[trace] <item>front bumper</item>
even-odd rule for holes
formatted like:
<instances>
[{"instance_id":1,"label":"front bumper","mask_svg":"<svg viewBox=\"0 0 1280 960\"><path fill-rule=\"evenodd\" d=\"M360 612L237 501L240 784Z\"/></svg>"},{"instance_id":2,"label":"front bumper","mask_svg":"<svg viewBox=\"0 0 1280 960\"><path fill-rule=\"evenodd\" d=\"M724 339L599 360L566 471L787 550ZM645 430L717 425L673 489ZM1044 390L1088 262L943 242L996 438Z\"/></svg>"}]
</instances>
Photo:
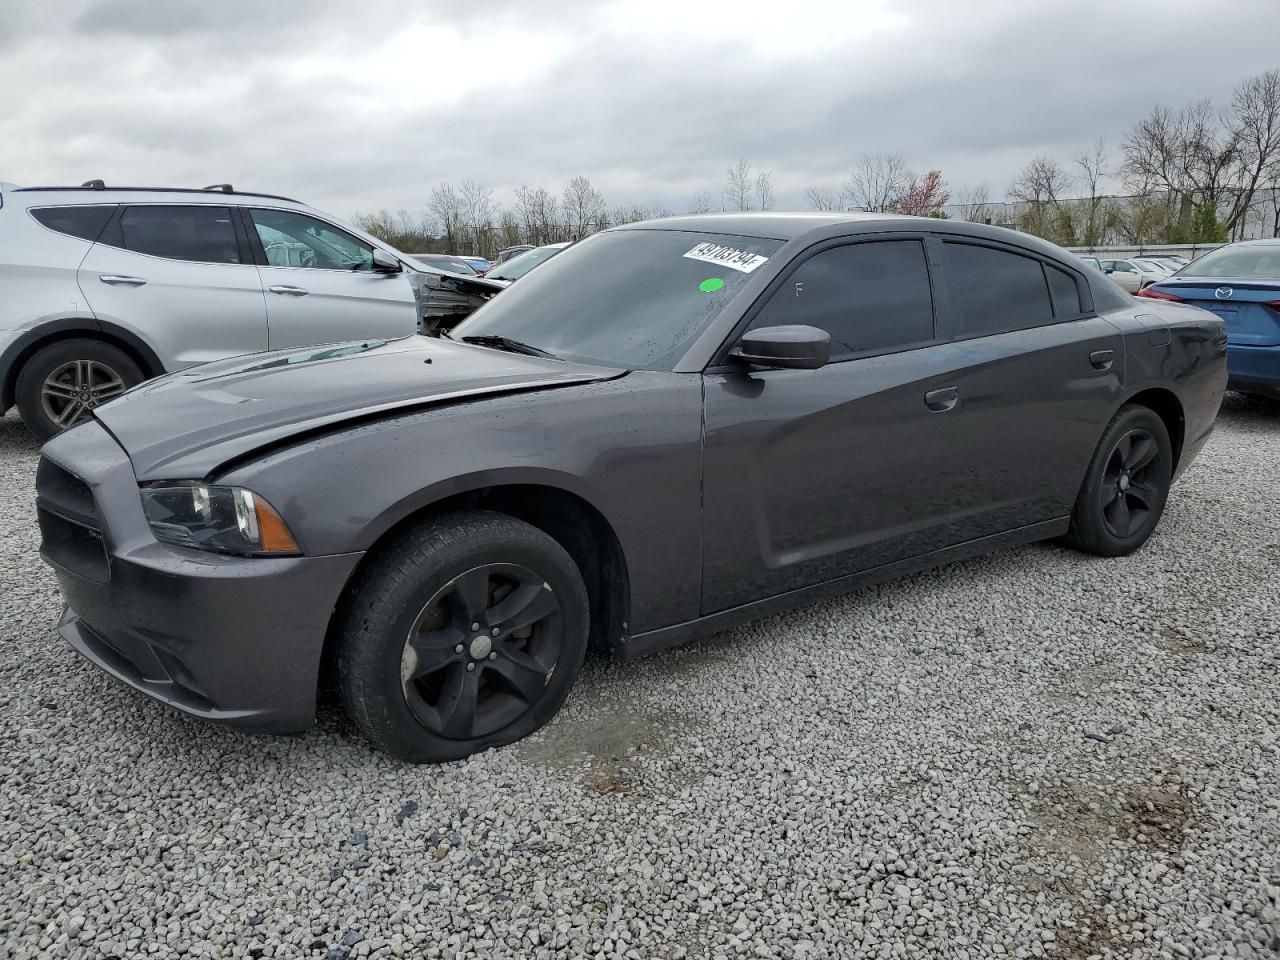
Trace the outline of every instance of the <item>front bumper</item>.
<instances>
[{"instance_id":1,"label":"front bumper","mask_svg":"<svg viewBox=\"0 0 1280 960\"><path fill-rule=\"evenodd\" d=\"M1280 346L1261 346L1228 344L1228 388L1247 392L1260 393L1280 397Z\"/></svg>"},{"instance_id":2,"label":"front bumper","mask_svg":"<svg viewBox=\"0 0 1280 960\"><path fill-rule=\"evenodd\" d=\"M143 515L137 483L127 456L100 424L90 423L60 436L46 446L36 481L43 557L54 568L67 606L57 631L78 653L121 681L190 715L267 732L293 732L313 724L321 654L333 607L361 555L279 558L237 558L170 546L155 541Z\"/></svg>"}]
</instances>

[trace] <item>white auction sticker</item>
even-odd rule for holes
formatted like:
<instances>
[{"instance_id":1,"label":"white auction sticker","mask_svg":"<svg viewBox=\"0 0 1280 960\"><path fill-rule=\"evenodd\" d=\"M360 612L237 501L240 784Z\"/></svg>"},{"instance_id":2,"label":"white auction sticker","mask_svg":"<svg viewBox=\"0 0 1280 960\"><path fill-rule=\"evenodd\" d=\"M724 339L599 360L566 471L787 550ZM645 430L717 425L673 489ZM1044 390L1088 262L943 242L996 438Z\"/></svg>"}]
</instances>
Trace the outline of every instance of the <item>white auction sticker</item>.
<instances>
[{"instance_id":1,"label":"white auction sticker","mask_svg":"<svg viewBox=\"0 0 1280 960\"><path fill-rule=\"evenodd\" d=\"M721 265L748 274L767 261L767 257L712 242L705 242L699 244L684 254L683 257Z\"/></svg>"}]
</instances>

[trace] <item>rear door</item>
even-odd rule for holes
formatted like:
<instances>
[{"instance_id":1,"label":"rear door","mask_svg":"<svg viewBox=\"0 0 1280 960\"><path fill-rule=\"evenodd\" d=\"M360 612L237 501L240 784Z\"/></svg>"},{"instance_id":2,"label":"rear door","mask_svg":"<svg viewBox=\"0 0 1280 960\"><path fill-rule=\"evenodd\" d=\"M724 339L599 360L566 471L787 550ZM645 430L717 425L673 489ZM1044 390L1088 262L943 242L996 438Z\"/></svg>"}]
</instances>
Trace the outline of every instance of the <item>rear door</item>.
<instances>
[{"instance_id":1,"label":"rear door","mask_svg":"<svg viewBox=\"0 0 1280 960\"><path fill-rule=\"evenodd\" d=\"M151 345L168 370L263 349L267 348L267 317L261 284L246 240L231 207L214 205L138 204L121 206L80 265L78 273L79 285L95 316L126 328Z\"/></svg>"},{"instance_id":2,"label":"rear door","mask_svg":"<svg viewBox=\"0 0 1280 960\"><path fill-rule=\"evenodd\" d=\"M948 237L935 240L942 265L942 334L951 340L953 372L948 381L958 396L953 426L967 447L962 470L953 463L939 464L950 476L952 496L970 504L968 537L987 536L1068 516L1101 432L1121 401L1124 370L1123 340L1116 326L1095 313L1087 282L1071 269L1017 247L976 239Z\"/></svg>"},{"instance_id":3,"label":"rear door","mask_svg":"<svg viewBox=\"0 0 1280 960\"><path fill-rule=\"evenodd\" d=\"M373 270L373 246L329 222L295 211L267 208L246 208L246 226L255 245L262 285L266 292L270 347L276 349L363 338L391 338L412 335L418 331L418 310L408 273L389 274Z\"/></svg>"}]
</instances>

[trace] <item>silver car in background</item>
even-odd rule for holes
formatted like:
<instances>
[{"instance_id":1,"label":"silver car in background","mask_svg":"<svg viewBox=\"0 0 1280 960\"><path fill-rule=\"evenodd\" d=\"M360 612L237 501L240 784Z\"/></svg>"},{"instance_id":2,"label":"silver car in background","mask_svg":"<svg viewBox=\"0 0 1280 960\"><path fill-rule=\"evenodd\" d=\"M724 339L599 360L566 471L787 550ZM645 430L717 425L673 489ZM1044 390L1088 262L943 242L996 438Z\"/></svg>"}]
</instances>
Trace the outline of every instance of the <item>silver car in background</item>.
<instances>
[{"instance_id":1,"label":"silver car in background","mask_svg":"<svg viewBox=\"0 0 1280 960\"><path fill-rule=\"evenodd\" d=\"M204 362L252 352L356 339L388 339L455 325L501 287L474 277L446 274L422 264L373 237L297 201L275 195L236 191L228 183L202 189L108 187L100 180L77 187L0 187L0 415L16 404L28 428L45 439L83 419L89 410L144 380Z\"/></svg>"}]
</instances>

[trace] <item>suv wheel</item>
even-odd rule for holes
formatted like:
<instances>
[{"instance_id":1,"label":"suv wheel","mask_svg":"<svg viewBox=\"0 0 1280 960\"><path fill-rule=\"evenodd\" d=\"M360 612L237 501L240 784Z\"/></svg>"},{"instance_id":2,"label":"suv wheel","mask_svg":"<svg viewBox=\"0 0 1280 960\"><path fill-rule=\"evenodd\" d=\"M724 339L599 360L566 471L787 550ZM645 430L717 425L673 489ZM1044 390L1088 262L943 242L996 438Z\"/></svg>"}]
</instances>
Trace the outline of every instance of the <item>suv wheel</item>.
<instances>
[{"instance_id":1,"label":"suv wheel","mask_svg":"<svg viewBox=\"0 0 1280 960\"><path fill-rule=\"evenodd\" d=\"M116 397L146 379L137 364L121 350L104 342L88 339L73 339L56 342L37 351L22 367L16 385L16 403L24 423L40 440L46 440L86 418L92 408Z\"/></svg>"},{"instance_id":2,"label":"suv wheel","mask_svg":"<svg viewBox=\"0 0 1280 960\"><path fill-rule=\"evenodd\" d=\"M383 751L412 762L452 760L521 739L545 724L560 709L583 664L589 633L588 597L579 569L560 544L541 530L507 515L476 511L443 516L420 525L379 553L344 602L337 623L337 681L344 707L361 732Z\"/></svg>"}]
</instances>

